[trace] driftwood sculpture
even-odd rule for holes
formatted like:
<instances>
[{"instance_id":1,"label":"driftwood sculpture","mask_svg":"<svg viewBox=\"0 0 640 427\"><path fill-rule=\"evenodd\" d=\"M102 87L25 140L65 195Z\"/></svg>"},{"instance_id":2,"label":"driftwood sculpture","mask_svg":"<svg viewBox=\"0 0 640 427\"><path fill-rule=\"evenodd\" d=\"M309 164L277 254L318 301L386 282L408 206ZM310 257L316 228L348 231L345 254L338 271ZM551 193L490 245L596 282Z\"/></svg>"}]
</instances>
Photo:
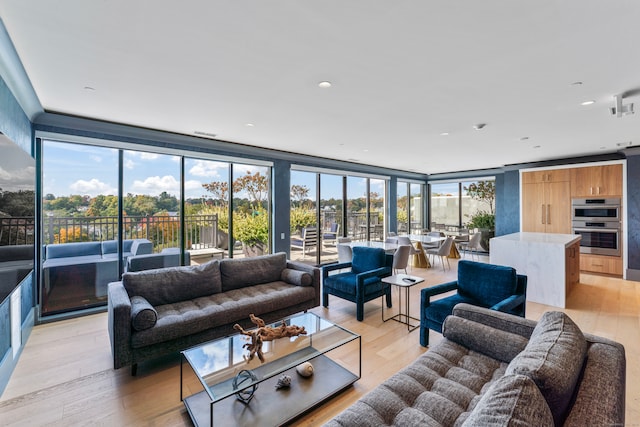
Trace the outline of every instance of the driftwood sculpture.
<instances>
[{"instance_id":1,"label":"driftwood sculpture","mask_svg":"<svg viewBox=\"0 0 640 427\"><path fill-rule=\"evenodd\" d=\"M264 341L272 341L279 338L298 336L307 334L304 327L300 327L295 325L288 325L283 321L281 326L275 328L266 326L264 321L260 318L250 314L250 319L258 328L254 330L247 331L238 324L234 324L234 329L249 337L251 340L243 345L249 352L248 356L243 356L247 363L257 356L261 362L265 361L262 349L262 345Z\"/></svg>"}]
</instances>

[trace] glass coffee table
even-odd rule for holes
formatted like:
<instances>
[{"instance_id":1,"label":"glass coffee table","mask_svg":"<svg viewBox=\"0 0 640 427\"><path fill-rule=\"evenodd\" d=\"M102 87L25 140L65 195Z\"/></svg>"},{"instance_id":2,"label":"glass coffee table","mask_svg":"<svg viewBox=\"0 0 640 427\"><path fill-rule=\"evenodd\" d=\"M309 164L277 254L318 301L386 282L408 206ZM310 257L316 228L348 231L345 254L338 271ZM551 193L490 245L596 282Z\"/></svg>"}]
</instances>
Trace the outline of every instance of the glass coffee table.
<instances>
[{"instance_id":1,"label":"glass coffee table","mask_svg":"<svg viewBox=\"0 0 640 427\"><path fill-rule=\"evenodd\" d=\"M256 357L247 363L244 357L249 353L243 347L248 337L237 334L205 343L181 352L180 383L180 398L184 403L195 426L229 425L246 426L281 425L302 415L352 384L361 377L361 340L360 336L312 313L302 313L283 319L287 325L304 326L308 334L289 338L282 338L263 343L264 364ZM310 362L314 367L313 375L306 377L299 375L294 368L304 362ZM287 375L292 379L289 387L277 389L276 385L281 375ZM251 398L246 404L238 398L238 392L245 400L255 388ZM269 325L275 328L281 325L280 321Z\"/></svg>"}]
</instances>

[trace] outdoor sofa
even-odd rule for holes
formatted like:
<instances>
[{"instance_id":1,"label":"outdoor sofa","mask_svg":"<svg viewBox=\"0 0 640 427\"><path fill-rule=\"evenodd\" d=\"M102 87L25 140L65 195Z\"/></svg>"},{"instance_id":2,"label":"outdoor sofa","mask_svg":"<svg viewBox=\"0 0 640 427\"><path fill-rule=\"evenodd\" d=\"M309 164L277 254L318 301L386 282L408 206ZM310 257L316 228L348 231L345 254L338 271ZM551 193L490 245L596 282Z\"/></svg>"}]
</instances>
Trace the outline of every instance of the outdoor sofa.
<instances>
[{"instance_id":1,"label":"outdoor sofa","mask_svg":"<svg viewBox=\"0 0 640 427\"><path fill-rule=\"evenodd\" d=\"M95 287L95 297L106 297L108 283L119 279L117 245L116 239L107 241L83 242L48 244L43 247L43 273L45 289L47 295L56 281L77 281L78 271L85 282L81 285ZM153 245L148 239L128 239L123 241L123 249L122 258L125 263L127 258L134 255L151 254L153 250Z\"/></svg>"},{"instance_id":2,"label":"outdoor sofa","mask_svg":"<svg viewBox=\"0 0 640 427\"><path fill-rule=\"evenodd\" d=\"M625 384L626 368L625 349L621 344L604 338L582 333L576 324L562 312L548 311L537 322L506 313L466 304L458 304L444 322L443 339L407 366L389 378L325 425L329 427L348 426L532 426L623 426L625 419Z\"/></svg>"},{"instance_id":3,"label":"outdoor sofa","mask_svg":"<svg viewBox=\"0 0 640 427\"><path fill-rule=\"evenodd\" d=\"M236 332L233 327L236 322L245 328L254 327L248 315L253 314L268 322L275 322L287 316L316 307L320 302L320 270L312 266L288 260L285 252L254 257L216 260L197 266L175 267L125 273L121 281L110 283L108 290L108 326L112 352L114 370L131 364L133 376L138 363L189 348L195 345Z\"/></svg>"}]
</instances>

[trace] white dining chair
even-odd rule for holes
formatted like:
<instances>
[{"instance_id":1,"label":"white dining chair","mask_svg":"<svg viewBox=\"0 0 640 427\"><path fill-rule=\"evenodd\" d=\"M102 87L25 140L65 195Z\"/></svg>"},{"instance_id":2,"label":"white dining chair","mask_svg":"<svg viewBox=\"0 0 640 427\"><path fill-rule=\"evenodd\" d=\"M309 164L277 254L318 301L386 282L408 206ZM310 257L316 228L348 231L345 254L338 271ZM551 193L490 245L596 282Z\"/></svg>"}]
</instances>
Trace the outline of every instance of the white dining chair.
<instances>
[{"instance_id":1,"label":"white dining chair","mask_svg":"<svg viewBox=\"0 0 640 427\"><path fill-rule=\"evenodd\" d=\"M398 274L398 270L404 270L404 273L407 274L407 269L411 247L407 245L400 245L395 251L393 257L393 262L392 266L394 274Z\"/></svg>"},{"instance_id":2,"label":"white dining chair","mask_svg":"<svg viewBox=\"0 0 640 427\"><path fill-rule=\"evenodd\" d=\"M410 256L416 255L420 253L420 251L416 249L408 236L397 236L397 244L400 246L410 246L410 250L409 255Z\"/></svg>"}]
</instances>

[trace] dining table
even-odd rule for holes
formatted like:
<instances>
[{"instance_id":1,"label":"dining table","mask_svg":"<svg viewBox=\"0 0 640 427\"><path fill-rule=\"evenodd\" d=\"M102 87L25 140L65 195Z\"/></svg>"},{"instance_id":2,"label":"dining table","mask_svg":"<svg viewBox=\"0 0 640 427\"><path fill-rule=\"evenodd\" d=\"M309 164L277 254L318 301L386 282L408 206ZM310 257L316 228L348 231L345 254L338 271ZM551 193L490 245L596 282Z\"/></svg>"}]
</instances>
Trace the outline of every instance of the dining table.
<instances>
[{"instance_id":1,"label":"dining table","mask_svg":"<svg viewBox=\"0 0 640 427\"><path fill-rule=\"evenodd\" d=\"M339 245L346 245L352 247L352 248L358 246L367 247L380 248L384 249L385 253L389 255L393 255L398 246L398 244L379 241L353 241L351 242L339 243Z\"/></svg>"},{"instance_id":2,"label":"dining table","mask_svg":"<svg viewBox=\"0 0 640 427\"><path fill-rule=\"evenodd\" d=\"M446 240L447 236L435 236L420 234L410 234L408 236L411 241L415 242L418 253L414 255L413 266L419 268L430 268L431 264L425 254L423 244L431 244L436 243L440 244ZM460 258L460 254L455 244L451 246L451 250L448 256L450 258Z\"/></svg>"}]
</instances>

